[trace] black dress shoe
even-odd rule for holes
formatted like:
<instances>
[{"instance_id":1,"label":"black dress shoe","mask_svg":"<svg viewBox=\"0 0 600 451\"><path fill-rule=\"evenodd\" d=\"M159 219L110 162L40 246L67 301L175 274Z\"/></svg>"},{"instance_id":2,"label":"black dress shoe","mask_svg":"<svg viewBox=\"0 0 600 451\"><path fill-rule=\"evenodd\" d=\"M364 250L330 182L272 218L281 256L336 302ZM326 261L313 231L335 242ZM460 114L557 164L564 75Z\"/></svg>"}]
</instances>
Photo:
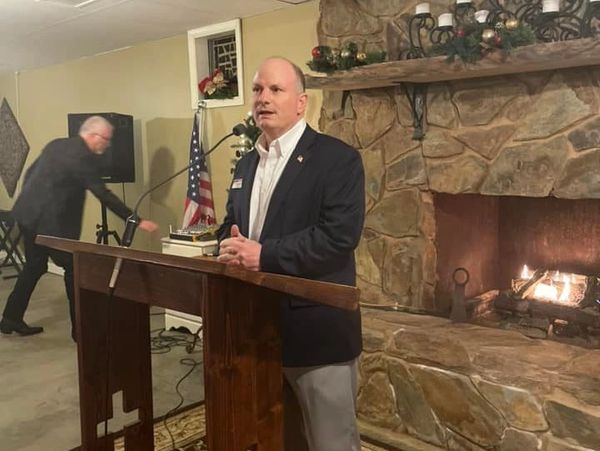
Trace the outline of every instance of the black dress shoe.
<instances>
[{"instance_id":1,"label":"black dress shoe","mask_svg":"<svg viewBox=\"0 0 600 451\"><path fill-rule=\"evenodd\" d=\"M5 318L0 321L0 332L3 334L12 334L12 332L16 332L20 335L24 336L37 334L43 332L43 327L36 326L30 327L22 320L18 322Z\"/></svg>"}]
</instances>

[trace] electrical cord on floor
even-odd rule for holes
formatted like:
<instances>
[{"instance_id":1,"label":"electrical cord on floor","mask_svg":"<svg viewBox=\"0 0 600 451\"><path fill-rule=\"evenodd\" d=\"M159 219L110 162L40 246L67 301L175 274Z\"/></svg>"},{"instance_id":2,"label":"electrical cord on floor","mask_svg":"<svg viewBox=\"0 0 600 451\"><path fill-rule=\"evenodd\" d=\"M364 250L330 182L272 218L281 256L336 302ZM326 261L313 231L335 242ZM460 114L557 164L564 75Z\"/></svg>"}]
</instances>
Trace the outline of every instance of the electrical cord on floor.
<instances>
[{"instance_id":1,"label":"electrical cord on floor","mask_svg":"<svg viewBox=\"0 0 600 451\"><path fill-rule=\"evenodd\" d=\"M179 361L183 365L190 366L190 369L180 378L175 387L176 392L180 399L179 403L172 409L166 413L163 419L163 424L170 438L172 446L172 451L184 451L179 448L175 448L175 441L173 436L170 430L167 422L169 417L174 413L182 406L184 402L184 398L180 391L179 392L179 387L181 384L194 370L197 367L202 363L190 358L184 358Z\"/></svg>"},{"instance_id":2,"label":"electrical cord on floor","mask_svg":"<svg viewBox=\"0 0 600 451\"><path fill-rule=\"evenodd\" d=\"M167 353L177 347L184 347L187 354L193 354L202 352L202 348L195 350L202 328L201 326L191 338L189 333L167 331L163 328L159 328L151 331L151 353L156 354L162 354ZM202 360L196 360L189 357L180 359L180 364L190 367L188 371L179 379L174 389L179 397L179 403L172 409L167 412L163 418L163 424L170 438L172 451L181 451L175 445L175 440L168 425L168 420L183 404L185 400L179 388L183 382L198 366L202 364ZM155 315L162 315L162 313L152 314Z\"/></svg>"},{"instance_id":3,"label":"electrical cord on floor","mask_svg":"<svg viewBox=\"0 0 600 451\"><path fill-rule=\"evenodd\" d=\"M173 349L177 347L184 347L189 355L188 347L193 343L193 339L190 339L188 333L166 331L164 328L159 328L151 331L151 336L150 340L151 344L151 352L154 354L161 354L170 352Z\"/></svg>"},{"instance_id":4,"label":"electrical cord on floor","mask_svg":"<svg viewBox=\"0 0 600 451\"><path fill-rule=\"evenodd\" d=\"M202 327L201 325L193 335L193 341L189 344L186 346L186 350L189 354L193 353L198 342L201 338Z\"/></svg>"}]
</instances>

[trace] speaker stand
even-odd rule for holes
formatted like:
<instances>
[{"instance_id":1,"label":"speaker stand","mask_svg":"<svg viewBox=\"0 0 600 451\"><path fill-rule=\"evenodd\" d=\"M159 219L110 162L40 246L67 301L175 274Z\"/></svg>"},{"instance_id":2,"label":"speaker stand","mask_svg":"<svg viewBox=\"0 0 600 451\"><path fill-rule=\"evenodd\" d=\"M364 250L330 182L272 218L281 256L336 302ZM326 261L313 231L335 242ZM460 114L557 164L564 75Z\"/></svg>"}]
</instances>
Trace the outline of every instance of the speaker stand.
<instances>
[{"instance_id":1,"label":"speaker stand","mask_svg":"<svg viewBox=\"0 0 600 451\"><path fill-rule=\"evenodd\" d=\"M121 240L119 236L116 231L108 229L107 214L107 210L105 204L101 201L101 215L102 223L96 225L96 243L101 244L108 245L108 240L109 236L113 237L119 246L121 245Z\"/></svg>"}]
</instances>

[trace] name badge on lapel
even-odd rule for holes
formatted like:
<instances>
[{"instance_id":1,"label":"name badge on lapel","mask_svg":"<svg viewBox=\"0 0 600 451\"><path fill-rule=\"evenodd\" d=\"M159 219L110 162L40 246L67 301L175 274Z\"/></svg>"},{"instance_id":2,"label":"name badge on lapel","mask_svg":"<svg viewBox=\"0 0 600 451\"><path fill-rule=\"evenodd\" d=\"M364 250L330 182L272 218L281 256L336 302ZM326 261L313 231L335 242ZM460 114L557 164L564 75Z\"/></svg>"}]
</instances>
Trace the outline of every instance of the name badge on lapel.
<instances>
[{"instance_id":1,"label":"name badge on lapel","mask_svg":"<svg viewBox=\"0 0 600 451\"><path fill-rule=\"evenodd\" d=\"M231 186L231 189L241 189L242 187L242 183L243 179L241 178L237 178L239 179L234 179Z\"/></svg>"}]
</instances>

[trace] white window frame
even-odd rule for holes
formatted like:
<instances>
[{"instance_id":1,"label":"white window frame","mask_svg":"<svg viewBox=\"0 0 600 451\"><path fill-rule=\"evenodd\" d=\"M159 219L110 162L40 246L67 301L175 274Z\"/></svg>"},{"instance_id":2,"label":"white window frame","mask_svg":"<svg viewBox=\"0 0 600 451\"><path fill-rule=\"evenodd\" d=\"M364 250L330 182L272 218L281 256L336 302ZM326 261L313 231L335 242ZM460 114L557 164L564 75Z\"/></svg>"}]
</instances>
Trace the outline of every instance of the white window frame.
<instances>
[{"instance_id":1,"label":"white window frame","mask_svg":"<svg viewBox=\"0 0 600 451\"><path fill-rule=\"evenodd\" d=\"M200 100L204 101L207 108L223 107L230 106L238 106L244 104L243 86L243 66L242 51L241 22L239 18L229 21L187 31L188 37L188 46L190 78L191 108L196 111ZM238 95L231 99L203 99L198 89L198 83L210 74L208 54L208 40L231 32L235 32L237 67L237 75Z\"/></svg>"}]
</instances>

